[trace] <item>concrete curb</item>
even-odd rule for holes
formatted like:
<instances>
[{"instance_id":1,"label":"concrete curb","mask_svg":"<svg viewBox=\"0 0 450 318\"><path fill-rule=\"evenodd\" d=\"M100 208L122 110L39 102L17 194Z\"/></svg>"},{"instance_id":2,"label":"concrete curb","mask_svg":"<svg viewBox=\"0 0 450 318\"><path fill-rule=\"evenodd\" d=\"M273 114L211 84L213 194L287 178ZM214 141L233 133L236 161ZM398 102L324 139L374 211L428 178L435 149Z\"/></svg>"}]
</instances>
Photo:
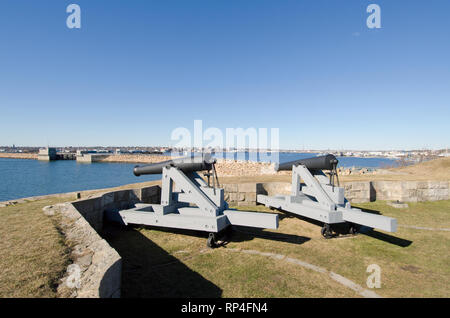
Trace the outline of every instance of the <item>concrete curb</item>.
<instances>
[{"instance_id":1,"label":"concrete curb","mask_svg":"<svg viewBox=\"0 0 450 318\"><path fill-rule=\"evenodd\" d=\"M361 296L365 298L382 298L381 296L374 292L364 288L352 281L338 274L328 270L322 267L305 262L298 259L288 257L284 255L267 252L262 252L255 250L245 250L229 248L225 251L238 252L249 254L258 255L267 257L288 262L292 264L300 266L316 272L328 275L332 279L344 286L351 289Z\"/></svg>"}]
</instances>

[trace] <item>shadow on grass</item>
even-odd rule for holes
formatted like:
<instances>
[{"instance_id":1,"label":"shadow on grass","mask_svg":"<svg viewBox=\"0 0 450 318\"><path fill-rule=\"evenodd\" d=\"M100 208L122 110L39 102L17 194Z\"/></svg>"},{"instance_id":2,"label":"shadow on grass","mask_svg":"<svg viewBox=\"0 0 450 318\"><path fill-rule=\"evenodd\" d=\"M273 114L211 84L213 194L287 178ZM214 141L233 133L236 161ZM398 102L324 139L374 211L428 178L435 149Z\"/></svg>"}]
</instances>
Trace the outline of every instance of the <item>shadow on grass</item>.
<instances>
[{"instance_id":1,"label":"shadow on grass","mask_svg":"<svg viewBox=\"0 0 450 318\"><path fill-rule=\"evenodd\" d=\"M366 208L357 207L359 210L360 208L362 212L373 214L380 215L382 215L382 213L376 210L374 210Z\"/></svg>"},{"instance_id":2,"label":"shadow on grass","mask_svg":"<svg viewBox=\"0 0 450 318\"><path fill-rule=\"evenodd\" d=\"M232 242L241 242L250 241L256 238L260 238L280 242L285 242L295 244L302 244L310 240L309 237L273 232L264 231L264 229L241 226L232 226L232 232L225 230L217 235L219 242L217 247L223 247ZM144 226L140 225L136 227L152 229L157 229L158 231L175 234L180 234L206 238L205 239L205 246L206 248L206 243L209 233L207 232L183 229L169 228L150 226Z\"/></svg>"},{"instance_id":3,"label":"shadow on grass","mask_svg":"<svg viewBox=\"0 0 450 318\"><path fill-rule=\"evenodd\" d=\"M412 241L393 236L385 233L379 232L375 230L372 228L364 226L361 226L359 233L360 231L360 233L375 239L381 240L388 243L402 247L406 247L411 245ZM357 207L359 208L364 212L373 214L382 215L379 211L365 208Z\"/></svg>"},{"instance_id":4,"label":"shadow on grass","mask_svg":"<svg viewBox=\"0 0 450 318\"><path fill-rule=\"evenodd\" d=\"M397 246L404 247L410 246L413 242L412 241L393 236L385 233L378 232L372 228L360 225L358 232L361 234L383 241ZM306 222L322 227L324 223L319 221L295 214L290 212L278 210L281 214L279 215L280 219L289 218L297 218ZM346 223L333 224L332 227L336 238L339 235L348 235L351 224L346 222ZM367 209L358 207L364 212L378 215L382 215L379 211L375 210ZM283 213L285 215L282 217ZM318 230L320 231L320 227Z\"/></svg>"},{"instance_id":5,"label":"shadow on grass","mask_svg":"<svg viewBox=\"0 0 450 318\"><path fill-rule=\"evenodd\" d=\"M396 237L392 235L380 232L377 231L369 227L365 227L361 226L360 233L367 236L395 245L402 247L406 247L410 246L413 242L409 240Z\"/></svg>"},{"instance_id":6,"label":"shadow on grass","mask_svg":"<svg viewBox=\"0 0 450 318\"><path fill-rule=\"evenodd\" d=\"M196 272L191 270L178 259L170 255L163 249L143 235L138 231L131 227L125 227L113 223L105 222L101 235L119 253L122 258L122 280L121 297L126 298L139 298L170 297L185 298L190 297L194 298L201 297L221 297L222 291L220 288Z\"/></svg>"},{"instance_id":7,"label":"shadow on grass","mask_svg":"<svg viewBox=\"0 0 450 318\"><path fill-rule=\"evenodd\" d=\"M263 229L254 228L246 227L236 226L233 228L233 232L229 239L229 242L239 242L250 241L256 238L260 238L273 241L284 242L294 244L303 244L311 239L308 237L296 235L280 233L264 231Z\"/></svg>"}]
</instances>

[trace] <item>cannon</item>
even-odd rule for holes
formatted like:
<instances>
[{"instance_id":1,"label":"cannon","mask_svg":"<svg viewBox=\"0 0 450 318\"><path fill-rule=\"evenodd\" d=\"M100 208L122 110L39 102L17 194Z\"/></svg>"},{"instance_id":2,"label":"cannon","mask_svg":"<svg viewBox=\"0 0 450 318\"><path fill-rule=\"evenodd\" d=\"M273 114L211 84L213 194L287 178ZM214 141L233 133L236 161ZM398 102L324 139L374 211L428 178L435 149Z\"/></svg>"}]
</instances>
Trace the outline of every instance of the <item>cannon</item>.
<instances>
[{"instance_id":1,"label":"cannon","mask_svg":"<svg viewBox=\"0 0 450 318\"><path fill-rule=\"evenodd\" d=\"M187 173L197 171L212 170L213 166L215 163L215 159L208 154L206 154L199 156L194 156L178 158L157 163L140 166L135 166L133 170L134 175L136 176L152 174L162 174L163 168L166 167L177 167L181 171Z\"/></svg>"},{"instance_id":2,"label":"cannon","mask_svg":"<svg viewBox=\"0 0 450 318\"><path fill-rule=\"evenodd\" d=\"M125 225L134 224L202 231L209 232L207 247L216 247L219 235L227 234L233 225L252 227L278 229L278 215L273 213L244 212L230 209L224 199L224 191L219 184L215 167L215 159L208 154L203 154L199 156L178 158L158 163L134 167L133 171L136 176L148 174L162 174L161 199L159 204L136 203L134 208L119 211L121 220ZM206 170L207 183L197 172Z\"/></svg>"},{"instance_id":3,"label":"cannon","mask_svg":"<svg viewBox=\"0 0 450 318\"><path fill-rule=\"evenodd\" d=\"M397 228L397 223L396 219L380 215L364 212L361 209L353 208L348 200L344 197L344 188L339 186L339 181L336 169L338 161L334 155L329 154L324 156L304 159L283 163L275 166L276 171L292 170L291 195L282 195L270 196L262 194L257 194L257 202L271 208L289 212L300 216L319 221L323 223L321 234L326 238L330 238L336 236L334 225L344 224L350 234L356 234L360 225L378 229L390 232L395 232ZM329 170L329 177L322 171Z\"/></svg>"},{"instance_id":4,"label":"cannon","mask_svg":"<svg viewBox=\"0 0 450 318\"><path fill-rule=\"evenodd\" d=\"M311 158L303 159L296 160L280 164L275 164L275 171L282 171L291 170L293 166L303 165L310 170L332 170L337 168L338 161L334 155L328 154L328 155Z\"/></svg>"}]
</instances>

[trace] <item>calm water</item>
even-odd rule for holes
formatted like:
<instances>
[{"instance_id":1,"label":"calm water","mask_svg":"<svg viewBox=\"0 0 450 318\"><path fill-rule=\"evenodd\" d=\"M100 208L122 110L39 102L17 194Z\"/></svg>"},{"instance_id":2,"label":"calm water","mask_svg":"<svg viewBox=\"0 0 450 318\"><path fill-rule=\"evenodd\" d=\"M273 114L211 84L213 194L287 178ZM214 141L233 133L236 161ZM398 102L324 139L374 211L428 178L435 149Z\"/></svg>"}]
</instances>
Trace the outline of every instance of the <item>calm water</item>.
<instances>
[{"instance_id":1,"label":"calm water","mask_svg":"<svg viewBox=\"0 0 450 318\"><path fill-rule=\"evenodd\" d=\"M160 179L161 175L154 175L135 177L132 171L135 163L78 163L74 161L59 161L45 162L36 160L14 159L0 158L0 201L40 195L78 191L119 186L127 184ZM395 160L380 158L367 158L339 157L339 165L346 167L363 167L374 168L394 164ZM280 153L279 158L280 162L316 156L315 154L307 153ZM246 153L245 158L252 160L254 153ZM243 153L235 153L238 159L244 159ZM270 157L263 158L256 159L262 161L269 161Z\"/></svg>"},{"instance_id":2,"label":"calm water","mask_svg":"<svg viewBox=\"0 0 450 318\"><path fill-rule=\"evenodd\" d=\"M133 183L142 182L160 179L160 175L154 175L135 177L132 171L136 164L122 163L77 163L76 161L66 160L46 162L35 160L0 158L0 201L32 196L87 190L118 186Z\"/></svg>"}]
</instances>

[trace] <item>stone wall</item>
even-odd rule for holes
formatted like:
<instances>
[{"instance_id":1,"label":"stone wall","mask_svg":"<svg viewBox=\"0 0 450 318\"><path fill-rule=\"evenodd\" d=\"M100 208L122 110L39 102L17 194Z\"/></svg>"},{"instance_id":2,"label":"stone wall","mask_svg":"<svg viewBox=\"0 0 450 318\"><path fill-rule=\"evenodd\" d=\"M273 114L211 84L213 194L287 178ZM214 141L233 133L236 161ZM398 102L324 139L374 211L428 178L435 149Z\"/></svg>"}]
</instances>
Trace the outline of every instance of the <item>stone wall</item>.
<instances>
[{"instance_id":1,"label":"stone wall","mask_svg":"<svg viewBox=\"0 0 450 318\"><path fill-rule=\"evenodd\" d=\"M220 185L224 188L224 197L230 206L248 206L256 204L256 198L257 194L275 195L280 194L289 194L291 189L291 184L286 182L273 182L269 183L252 183L230 184L224 184Z\"/></svg>"},{"instance_id":2,"label":"stone wall","mask_svg":"<svg viewBox=\"0 0 450 318\"><path fill-rule=\"evenodd\" d=\"M352 202L356 203L373 201L378 200L387 200L385 201L396 200L410 202L427 201L448 200L450 197L450 183L447 181L369 181L367 182L348 182L344 183L346 197Z\"/></svg>"},{"instance_id":3,"label":"stone wall","mask_svg":"<svg viewBox=\"0 0 450 318\"><path fill-rule=\"evenodd\" d=\"M395 181L375 181L370 183L374 189L375 196L370 199L375 200L394 200L414 202L423 201L429 201L446 200L450 198L450 181L405 181L401 182Z\"/></svg>"},{"instance_id":4,"label":"stone wall","mask_svg":"<svg viewBox=\"0 0 450 318\"><path fill-rule=\"evenodd\" d=\"M104 212L126 209L131 207L138 202L149 202L147 203L159 202L161 188L158 186L151 186L142 188L126 190L120 190L92 196L92 197L85 199L76 201L72 203L74 206L96 231L100 231L102 229L103 225Z\"/></svg>"},{"instance_id":5,"label":"stone wall","mask_svg":"<svg viewBox=\"0 0 450 318\"><path fill-rule=\"evenodd\" d=\"M45 207L44 212L48 215L54 216L57 223L57 226L64 235L66 244L70 250L70 258L72 262L67 268L65 274L58 285L57 292L57 297L74 298L115 298L120 297L122 263L120 255L103 239L75 207L71 202Z\"/></svg>"},{"instance_id":6,"label":"stone wall","mask_svg":"<svg viewBox=\"0 0 450 318\"><path fill-rule=\"evenodd\" d=\"M348 200L353 203L360 203L374 201L375 195L373 187L371 182L346 182L342 184L345 190L344 194L347 199Z\"/></svg>"},{"instance_id":7,"label":"stone wall","mask_svg":"<svg viewBox=\"0 0 450 318\"><path fill-rule=\"evenodd\" d=\"M72 262L68 267L58 287L58 297L89 298L98 297L103 298L120 297L122 263L120 255L97 233L103 228L104 214L109 211L115 211L128 208L138 202L153 203L160 202L160 186L152 186L136 189L114 191L97 195L86 199L44 207L44 213L52 217L56 225L64 235L66 244L70 250L70 258Z\"/></svg>"},{"instance_id":8,"label":"stone wall","mask_svg":"<svg viewBox=\"0 0 450 318\"><path fill-rule=\"evenodd\" d=\"M350 201L354 203L369 202L377 200L394 201L396 200L408 202L430 201L445 200L450 199L450 182L446 181L369 181L365 182L345 182L344 185L346 198Z\"/></svg>"},{"instance_id":9,"label":"stone wall","mask_svg":"<svg viewBox=\"0 0 450 318\"><path fill-rule=\"evenodd\" d=\"M350 202L355 203L369 202L377 200L396 200L410 202L445 200L450 199L450 186L448 181L366 181L354 182L346 182L342 184L345 190L345 196ZM291 191L291 183L285 182L273 182L269 183L257 183L229 184L223 184L225 192L225 198L230 205L252 205L256 203L256 194L263 194L273 196L278 194L283 195L288 195Z\"/></svg>"},{"instance_id":10,"label":"stone wall","mask_svg":"<svg viewBox=\"0 0 450 318\"><path fill-rule=\"evenodd\" d=\"M256 203L257 183L242 183L240 184L224 184L220 185L224 188L224 199L231 205L243 206L250 205L255 205Z\"/></svg>"}]
</instances>

